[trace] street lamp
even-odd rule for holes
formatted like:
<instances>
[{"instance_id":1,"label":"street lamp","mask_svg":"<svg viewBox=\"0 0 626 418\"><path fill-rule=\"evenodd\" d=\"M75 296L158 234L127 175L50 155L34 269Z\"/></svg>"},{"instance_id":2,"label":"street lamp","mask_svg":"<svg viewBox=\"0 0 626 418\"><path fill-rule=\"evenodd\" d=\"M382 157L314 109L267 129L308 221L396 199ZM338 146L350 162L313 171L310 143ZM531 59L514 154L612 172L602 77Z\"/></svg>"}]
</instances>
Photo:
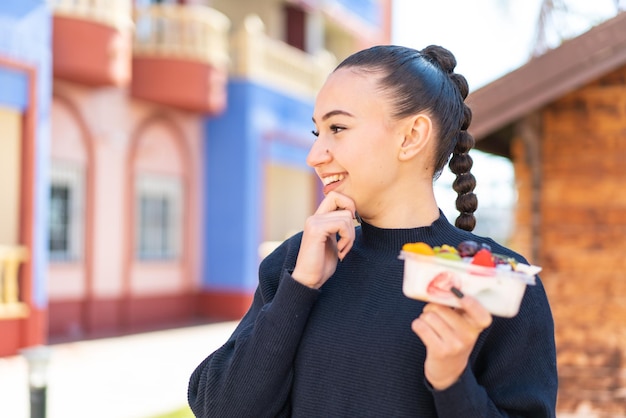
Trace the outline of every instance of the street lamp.
<instances>
[{"instance_id":1,"label":"street lamp","mask_svg":"<svg viewBox=\"0 0 626 418\"><path fill-rule=\"evenodd\" d=\"M30 394L30 418L46 418L46 406L47 376L48 366L51 354L51 348L41 345L31 347L21 350L21 354L24 356L28 364L28 379Z\"/></svg>"}]
</instances>

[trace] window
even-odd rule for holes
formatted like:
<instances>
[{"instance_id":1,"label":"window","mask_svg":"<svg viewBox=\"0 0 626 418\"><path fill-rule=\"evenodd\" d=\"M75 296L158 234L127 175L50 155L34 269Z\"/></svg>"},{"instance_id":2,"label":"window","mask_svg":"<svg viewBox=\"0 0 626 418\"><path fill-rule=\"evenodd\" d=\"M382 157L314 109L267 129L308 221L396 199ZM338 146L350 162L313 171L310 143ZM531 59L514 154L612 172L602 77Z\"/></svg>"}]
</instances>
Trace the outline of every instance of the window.
<instances>
[{"instance_id":1,"label":"window","mask_svg":"<svg viewBox=\"0 0 626 418\"><path fill-rule=\"evenodd\" d=\"M307 50L306 49L306 14L302 8L298 5L286 4L284 7L286 34L286 43L303 51Z\"/></svg>"},{"instance_id":2,"label":"window","mask_svg":"<svg viewBox=\"0 0 626 418\"><path fill-rule=\"evenodd\" d=\"M80 259L82 255L83 205L83 169L79 166L68 163L53 162L51 163L50 178L49 208L48 229L48 247L50 259L54 261L68 261Z\"/></svg>"},{"instance_id":3,"label":"window","mask_svg":"<svg viewBox=\"0 0 626 418\"><path fill-rule=\"evenodd\" d=\"M181 244L181 225L182 185L178 178L142 175L138 178L136 188L136 220L137 240L136 255L139 260L172 260L179 257Z\"/></svg>"},{"instance_id":4,"label":"window","mask_svg":"<svg viewBox=\"0 0 626 418\"><path fill-rule=\"evenodd\" d=\"M51 252L68 252L70 240L69 238L70 226L69 224L71 208L71 190L69 186L57 184L51 186L50 195L50 223L49 248Z\"/></svg>"}]
</instances>

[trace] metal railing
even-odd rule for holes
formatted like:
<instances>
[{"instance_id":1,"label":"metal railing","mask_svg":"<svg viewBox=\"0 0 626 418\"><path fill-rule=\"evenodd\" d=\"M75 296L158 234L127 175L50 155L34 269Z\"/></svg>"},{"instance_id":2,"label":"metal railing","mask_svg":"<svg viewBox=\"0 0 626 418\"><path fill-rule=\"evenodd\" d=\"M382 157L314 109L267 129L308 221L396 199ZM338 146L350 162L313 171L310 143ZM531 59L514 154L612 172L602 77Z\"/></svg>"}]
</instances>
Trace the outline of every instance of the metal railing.
<instances>
[{"instance_id":1,"label":"metal railing","mask_svg":"<svg viewBox=\"0 0 626 418\"><path fill-rule=\"evenodd\" d=\"M225 66L229 62L228 39L228 33L230 26L230 20L223 14L214 9L200 5L177 5L163 4L135 8L135 36L133 48L133 55L145 55L171 57L203 61L218 66Z\"/></svg>"},{"instance_id":2,"label":"metal railing","mask_svg":"<svg viewBox=\"0 0 626 418\"><path fill-rule=\"evenodd\" d=\"M85 19L122 29L126 29L132 27L132 0L47 0L55 15Z\"/></svg>"},{"instance_id":3,"label":"metal railing","mask_svg":"<svg viewBox=\"0 0 626 418\"><path fill-rule=\"evenodd\" d=\"M0 246L0 319L23 317L27 316L28 312L27 304L20 299L19 269L21 264L28 260L29 256L29 252L27 248L22 246Z\"/></svg>"}]
</instances>

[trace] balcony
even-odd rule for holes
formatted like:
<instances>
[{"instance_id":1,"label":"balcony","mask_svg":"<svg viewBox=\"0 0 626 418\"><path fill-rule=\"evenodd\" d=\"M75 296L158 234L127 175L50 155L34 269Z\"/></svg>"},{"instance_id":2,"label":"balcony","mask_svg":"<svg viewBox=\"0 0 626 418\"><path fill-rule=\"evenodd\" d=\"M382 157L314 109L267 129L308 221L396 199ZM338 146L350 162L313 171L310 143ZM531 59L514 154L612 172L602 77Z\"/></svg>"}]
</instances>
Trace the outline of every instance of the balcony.
<instances>
[{"instance_id":1,"label":"balcony","mask_svg":"<svg viewBox=\"0 0 626 418\"><path fill-rule=\"evenodd\" d=\"M228 35L230 20L220 12L202 5L177 5L163 4L140 7L135 10L136 28L133 49L131 94L136 98L192 111L212 114L220 112L226 105L226 88L229 62Z\"/></svg>"},{"instance_id":2,"label":"balcony","mask_svg":"<svg viewBox=\"0 0 626 418\"><path fill-rule=\"evenodd\" d=\"M53 16L53 73L56 78L93 86L122 86L129 83L131 72L132 18L132 0L52 0Z\"/></svg>"},{"instance_id":3,"label":"balcony","mask_svg":"<svg viewBox=\"0 0 626 418\"><path fill-rule=\"evenodd\" d=\"M323 50L314 55L302 51L283 42L270 38L265 32L264 24L258 16L252 14L246 18L242 27L232 38L232 52L233 56L232 75L256 81L292 95L302 96L309 99L314 97L336 65L336 59L331 53Z\"/></svg>"},{"instance_id":4,"label":"balcony","mask_svg":"<svg viewBox=\"0 0 626 418\"><path fill-rule=\"evenodd\" d=\"M0 246L0 320L26 317L29 311L26 303L20 299L20 294L19 269L20 265L28 259L29 253L26 247L18 246Z\"/></svg>"}]
</instances>

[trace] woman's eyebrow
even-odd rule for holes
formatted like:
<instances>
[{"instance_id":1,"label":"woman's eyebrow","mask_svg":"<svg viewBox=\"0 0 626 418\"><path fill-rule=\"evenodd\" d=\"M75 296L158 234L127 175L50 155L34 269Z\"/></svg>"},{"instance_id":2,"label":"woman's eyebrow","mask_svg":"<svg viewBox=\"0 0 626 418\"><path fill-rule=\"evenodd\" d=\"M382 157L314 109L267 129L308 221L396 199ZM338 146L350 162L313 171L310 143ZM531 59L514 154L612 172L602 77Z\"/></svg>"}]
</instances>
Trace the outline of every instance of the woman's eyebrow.
<instances>
[{"instance_id":1,"label":"woman's eyebrow","mask_svg":"<svg viewBox=\"0 0 626 418\"><path fill-rule=\"evenodd\" d=\"M326 113L326 114L322 116L322 121L326 120L332 116L341 115L352 117L354 117L355 116L350 113L342 110L333 110ZM312 117L312 121L316 124L316 121L314 117Z\"/></svg>"}]
</instances>

